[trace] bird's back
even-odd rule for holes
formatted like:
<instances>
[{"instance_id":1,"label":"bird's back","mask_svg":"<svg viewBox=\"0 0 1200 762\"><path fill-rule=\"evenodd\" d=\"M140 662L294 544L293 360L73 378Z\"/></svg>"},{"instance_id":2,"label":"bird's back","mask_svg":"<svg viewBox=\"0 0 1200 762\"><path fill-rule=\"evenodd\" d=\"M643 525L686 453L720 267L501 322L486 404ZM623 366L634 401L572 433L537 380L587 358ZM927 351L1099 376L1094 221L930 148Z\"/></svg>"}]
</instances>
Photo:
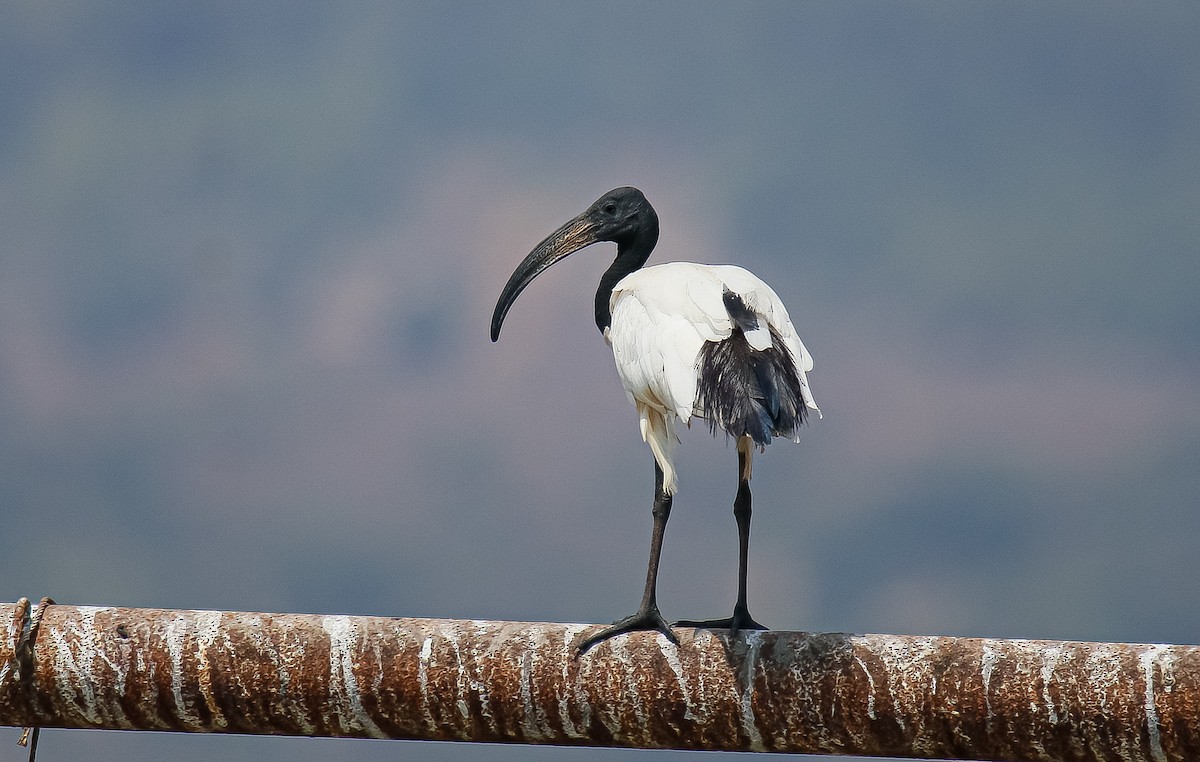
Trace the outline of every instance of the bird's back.
<instances>
[{"instance_id":1,"label":"bird's back","mask_svg":"<svg viewBox=\"0 0 1200 762\"><path fill-rule=\"evenodd\" d=\"M785 306L770 287L747 270L732 265L706 265L678 262L643 268L628 275L615 285L610 299L611 325L605 335L612 347L620 378L632 401L685 421L706 411L697 408L702 350L706 344L721 344L740 332L753 350L764 351L775 342L781 343L794 370L804 408L817 409L807 383L806 372L812 368L812 359L791 323ZM757 331L743 318L740 323L730 312L727 294L731 294L760 323Z\"/></svg>"}]
</instances>

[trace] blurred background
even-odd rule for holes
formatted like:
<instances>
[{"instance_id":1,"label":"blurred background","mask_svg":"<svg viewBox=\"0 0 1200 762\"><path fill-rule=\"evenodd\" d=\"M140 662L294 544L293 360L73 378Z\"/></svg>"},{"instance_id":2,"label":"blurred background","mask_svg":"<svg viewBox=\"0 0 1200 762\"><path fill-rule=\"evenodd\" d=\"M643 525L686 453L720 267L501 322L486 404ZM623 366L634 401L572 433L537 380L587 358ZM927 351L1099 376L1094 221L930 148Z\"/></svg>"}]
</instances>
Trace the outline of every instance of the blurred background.
<instances>
[{"instance_id":1,"label":"blurred background","mask_svg":"<svg viewBox=\"0 0 1200 762\"><path fill-rule=\"evenodd\" d=\"M653 259L743 264L775 287L816 359L811 383L826 417L756 460L750 609L773 629L1196 643L1200 632L1200 341L1200 11L1194 6L913 3L192 3L12 1L0 11L0 460L0 600L47 595L72 604L607 623L637 607L650 533L651 459L592 316L592 293L614 250L596 245L545 274L517 300L498 345L488 342L490 312L509 272L540 239L614 185L639 185L659 210L663 236ZM735 597L735 450L697 426L680 447L681 486L665 545L659 599L667 618L727 616ZM672 760L674 753L48 730L40 751L47 759ZM15 730L0 733L0 758L23 758Z\"/></svg>"}]
</instances>

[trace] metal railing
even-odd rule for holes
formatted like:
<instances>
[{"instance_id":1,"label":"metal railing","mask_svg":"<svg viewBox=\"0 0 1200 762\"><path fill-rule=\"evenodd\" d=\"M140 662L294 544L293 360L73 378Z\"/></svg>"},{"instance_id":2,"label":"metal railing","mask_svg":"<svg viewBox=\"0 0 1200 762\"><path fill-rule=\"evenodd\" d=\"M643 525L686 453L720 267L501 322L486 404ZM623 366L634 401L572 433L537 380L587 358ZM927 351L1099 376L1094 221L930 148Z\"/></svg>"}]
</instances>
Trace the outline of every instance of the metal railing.
<instances>
[{"instance_id":1,"label":"metal railing","mask_svg":"<svg viewBox=\"0 0 1200 762\"><path fill-rule=\"evenodd\" d=\"M26 604L0 604L0 625L8 624L0 646L0 724L15 726L388 738L656 748L796 752L937 759L1179 761L1200 759L1200 647L1183 646L784 632L740 633L680 629L678 648L654 632L615 637L577 658L575 645L594 625L118 608L53 605L31 609Z\"/></svg>"}]
</instances>

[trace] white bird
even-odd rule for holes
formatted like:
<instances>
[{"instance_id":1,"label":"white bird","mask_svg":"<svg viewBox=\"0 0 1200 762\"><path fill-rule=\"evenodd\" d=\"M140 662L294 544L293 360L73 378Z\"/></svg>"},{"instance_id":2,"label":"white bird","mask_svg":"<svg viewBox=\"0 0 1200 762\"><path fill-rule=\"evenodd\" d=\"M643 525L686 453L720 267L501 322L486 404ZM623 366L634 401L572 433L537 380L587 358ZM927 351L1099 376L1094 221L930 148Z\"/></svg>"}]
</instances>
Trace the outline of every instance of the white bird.
<instances>
[{"instance_id":1,"label":"white bird","mask_svg":"<svg viewBox=\"0 0 1200 762\"><path fill-rule=\"evenodd\" d=\"M719 620L675 622L681 626L765 629L750 616L747 605L746 578L751 511L750 479L752 453L779 435L799 442L798 430L810 409L820 415L806 378L814 363L798 335L781 300L769 286L742 267L677 262L642 268L659 238L658 214L637 188L625 187L611 190L540 243L515 269L498 299L491 325L491 339L496 342L505 316L521 291L540 273L575 251L600 241L617 243L617 257L602 277L595 299L595 322L612 348L620 380L639 415L642 437L653 453L655 468L652 544L645 588L639 611L586 638L579 646L579 654L615 635L638 630L656 630L679 643L656 606L656 583L663 536L678 482L672 454L678 439L675 422L704 418L714 434L719 428L735 439L739 462L739 485L733 508L739 535L738 597L731 617Z\"/></svg>"}]
</instances>

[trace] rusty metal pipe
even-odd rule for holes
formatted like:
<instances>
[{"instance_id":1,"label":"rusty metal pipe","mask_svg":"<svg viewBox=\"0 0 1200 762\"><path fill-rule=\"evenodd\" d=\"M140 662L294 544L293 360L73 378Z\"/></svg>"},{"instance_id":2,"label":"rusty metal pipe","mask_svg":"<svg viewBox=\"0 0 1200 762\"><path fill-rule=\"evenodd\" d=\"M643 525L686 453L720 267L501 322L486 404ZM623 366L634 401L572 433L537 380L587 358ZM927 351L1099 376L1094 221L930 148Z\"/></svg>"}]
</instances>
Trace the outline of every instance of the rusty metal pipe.
<instances>
[{"instance_id":1,"label":"rusty metal pipe","mask_svg":"<svg viewBox=\"0 0 1200 762\"><path fill-rule=\"evenodd\" d=\"M577 659L573 645L594 629L589 625L59 606L46 609L32 654L33 669L18 674L22 614L14 604L1 604L0 639L0 725L416 739L1000 760L1112 760L1166 762L1200 759L1200 647L1182 646L780 632L748 633L732 639L722 632L681 629L679 648L652 632L610 639Z\"/></svg>"}]
</instances>

